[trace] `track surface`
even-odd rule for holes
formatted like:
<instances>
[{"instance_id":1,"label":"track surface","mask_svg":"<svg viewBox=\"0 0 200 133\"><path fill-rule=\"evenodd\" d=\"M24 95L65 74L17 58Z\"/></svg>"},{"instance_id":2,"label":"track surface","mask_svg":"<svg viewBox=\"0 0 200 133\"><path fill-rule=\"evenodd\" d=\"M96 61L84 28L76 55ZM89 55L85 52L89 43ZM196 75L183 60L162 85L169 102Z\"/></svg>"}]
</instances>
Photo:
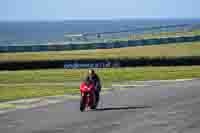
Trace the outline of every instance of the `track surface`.
<instances>
[{"instance_id":1,"label":"track surface","mask_svg":"<svg viewBox=\"0 0 200 133\"><path fill-rule=\"evenodd\" d=\"M5 133L123 133L121 132L128 133L200 133L200 80L195 79L191 81L158 83L148 83L148 86L141 86L119 91L114 90L111 92L102 96L102 100L97 111L83 112L79 112L79 100L69 100L63 103L56 104L43 107L15 111L0 115L0 132Z\"/></svg>"}]
</instances>

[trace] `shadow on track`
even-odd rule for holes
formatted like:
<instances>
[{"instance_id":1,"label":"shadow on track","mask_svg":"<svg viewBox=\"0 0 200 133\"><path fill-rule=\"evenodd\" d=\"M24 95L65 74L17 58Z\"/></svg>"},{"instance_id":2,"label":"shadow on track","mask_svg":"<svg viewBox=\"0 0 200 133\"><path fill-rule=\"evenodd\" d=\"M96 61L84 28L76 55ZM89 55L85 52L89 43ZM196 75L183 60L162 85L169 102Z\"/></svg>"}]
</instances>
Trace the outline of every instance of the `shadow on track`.
<instances>
[{"instance_id":1,"label":"shadow on track","mask_svg":"<svg viewBox=\"0 0 200 133\"><path fill-rule=\"evenodd\" d=\"M125 107L113 107L103 108L99 108L94 111L108 111L121 110L134 110L139 109L152 108L149 106L129 106Z\"/></svg>"}]
</instances>

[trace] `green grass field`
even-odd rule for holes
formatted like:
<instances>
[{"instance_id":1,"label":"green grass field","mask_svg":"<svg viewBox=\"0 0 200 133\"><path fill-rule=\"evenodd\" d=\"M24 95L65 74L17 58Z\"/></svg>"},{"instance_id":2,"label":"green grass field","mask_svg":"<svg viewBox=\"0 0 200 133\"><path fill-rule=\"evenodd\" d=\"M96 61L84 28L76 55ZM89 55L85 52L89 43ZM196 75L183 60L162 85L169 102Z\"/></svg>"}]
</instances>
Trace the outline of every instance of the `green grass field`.
<instances>
[{"instance_id":1,"label":"green grass field","mask_svg":"<svg viewBox=\"0 0 200 133\"><path fill-rule=\"evenodd\" d=\"M138 35L130 36L129 39L137 39L135 40L142 39L151 39L155 38L170 37L175 37L180 36L178 37L183 36L195 36L200 35L200 30L195 30L191 31L187 31L183 32L184 31L180 32L163 32L152 34L146 34Z\"/></svg>"},{"instance_id":2,"label":"green grass field","mask_svg":"<svg viewBox=\"0 0 200 133\"><path fill-rule=\"evenodd\" d=\"M53 69L49 70L38 70L30 71L32 70L20 71L0 71L0 101L15 100L15 99L26 98L46 96L67 94L75 93L79 93L79 82L83 79L87 72L87 69L75 70ZM100 76L102 80L104 87L109 87L113 82L117 82L135 80L145 80L168 79L192 78L200 78L200 66L184 66L180 67L140 67L132 68L102 69L96 69L97 72Z\"/></svg>"},{"instance_id":3,"label":"green grass field","mask_svg":"<svg viewBox=\"0 0 200 133\"><path fill-rule=\"evenodd\" d=\"M195 42L191 43L185 43L173 44L161 45L147 46L131 47L125 48L107 49L89 50L69 51L49 52L42 52L12 53L1 53L0 56L0 62L7 61L26 61L47 60L57 60L78 59L117 59L122 58L120 59L129 58L158 58L156 57L164 58L162 57L170 58L174 58L184 56L200 56L200 42Z\"/></svg>"},{"instance_id":4,"label":"green grass field","mask_svg":"<svg viewBox=\"0 0 200 133\"><path fill-rule=\"evenodd\" d=\"M147 39L153 39L170 37L178 37L183 36L181 37L188 36L195 36L200 35L200 30L196 29L198 30L187 31L173 32L163 32L155 33L151 33L137 34L139 35L135 34L131 35L125 38L121 38L113 39L109 40L110 42L121 41L136 40Z\"/></svg>"},{"instance_id":5,"label":"green grass field","mask_svg":"<svg viewBox=\"0 0 200 133\"><path fill-rule=\"evenodd\" d=\"M79 85L81 80L85 77L87 70L85 69L74 70L60 69L50 69L48 70L35 70L13 71L0 71L0 101L15 100L15 99L36 97L56 95L61 95L67 93L79 93ZM134 58L132 59L141 58L162 58L164 57L169 58L173 58L185 56L189 57L192 56L200 56L200 42L195 42L193 43L167 44L167 45L144 46L114 49L83 50L79 51L46 52L24 53L6 53L0 54L0 62L5 61L21 61L50 60L73 59L119 59ZM108 87L114 82L126 81L135 80L153 80L168 79L191 78L196 78L200 77L200 66L183 66L181 67L139 67L133 68L101 69L97 69L97 72L100 76L102 80L104 87Z\"/></svg>"}]
</instances>

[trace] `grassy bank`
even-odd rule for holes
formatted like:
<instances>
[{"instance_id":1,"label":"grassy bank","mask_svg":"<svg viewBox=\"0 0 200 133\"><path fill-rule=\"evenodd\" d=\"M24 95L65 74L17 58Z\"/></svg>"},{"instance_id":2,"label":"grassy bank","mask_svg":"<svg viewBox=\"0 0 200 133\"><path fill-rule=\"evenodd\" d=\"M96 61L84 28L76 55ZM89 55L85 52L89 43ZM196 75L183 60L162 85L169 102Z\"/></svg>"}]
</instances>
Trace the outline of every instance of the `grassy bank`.
<instances>
[{"instance_id":1,"label":"grassy bank","mask_svg":"<svg viewBox=\"0 0 200 133\"><path fill-rule=\"evenodd\" d=\"M71 70L57 69L59 70L53 69L55 70L47 70L25 71L0 71L0 101L11 100L22 98L38 97L43 96L55 95L59 95L67 93L78 93L79 85L81 78L82 80L87 71L86 69L76 70ZM108 86L113 82L125 81L134 80L146 80L169 79L192 78L200 77L200 66L184 66L180 67L142 67L134 68L112 69L97 69L97 72L100 76L103 82L104 86ZM77 84L71 84L75 82Z\"/></svg>"},{"instance_id":2,"label":"grassy bank","mask_svg":"<svg viewBox=\"0 0 200 133\"><path fill-rule=\"evenodd\" d=\"M174 37L178 37L182 36L180 37L195 36L199 36L200 34L200 30L195 30L191 31L187 31L173 32L165 32L151 33L137 34L139 35L135 34L134 36L134 34L129 36L129 37L126 38L112 39L111 42L120 41L136 40L147 39L156 39L161 38L165 37L163 38L169 37L167 38Z\"/></svg>"},{"instance_id":3,"label":"grassy bank","mask_svg":"<svg viewBox=\"0 0 200 133\"><path fill-rule=\"evenodd\" d=\"M172 44L151 46L133 47L124 48L108 49L88 50L70 51L50 52L45 52L15 53L4 53L0 54L0 62L9 61L31 61L52 60L57 60L78 59L111 59L136 58L158 58L156 57L162 58L164 57L169 58L173 58L185 56L200 56L200 42L194 42L192 43L188 43Z\"/></svg>"},{"instance_id":4,"label":"grassy bank","mask_svg":"<svg viewBox=\"0 0 200 133\"><path fill-rule=\"evenodd\" d=\"M134 35L129 37L129 39L133 39L137 40L142 39L153 39L165 37L175 37L180 36L184 37L189 36L196 36L200 35L200 30L194 30L192 31L187 31L183 32L185 31L177 32L163 32L151 34L150 34Z\"/></svg>"},{"instance_id":5,"label":"grassy bank","mask_svg":"<svg viewBox=\"0 0 200 133\"><path fill-rule=\"evenodd\" d=\"M1 93L0 97L0 101L6 101L19 99L28 98L38 97L49 96L59 95L68 94L72 94L77 93L79 92L78 88L74 87L66 87L66 88L62 85L52 85L54 84L46 85L31 85L27 84L21 85L14 84L12 85L0 85L0 93Z\"/></svg>"}]
</instances>

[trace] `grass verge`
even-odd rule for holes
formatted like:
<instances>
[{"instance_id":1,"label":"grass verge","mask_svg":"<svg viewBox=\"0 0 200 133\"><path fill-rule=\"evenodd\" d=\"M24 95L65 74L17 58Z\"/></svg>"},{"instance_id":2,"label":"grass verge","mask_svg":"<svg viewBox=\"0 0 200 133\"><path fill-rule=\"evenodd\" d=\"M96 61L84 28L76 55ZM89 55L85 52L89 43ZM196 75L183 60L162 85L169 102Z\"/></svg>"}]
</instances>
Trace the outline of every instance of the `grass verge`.
<instances>
[{"instance_id":1,"label":"grass verge","mask_svg":"<svg viewBox=\"0 0 200 133\"><path fill-rule=\"evenodd\" d=\"M44 86L36 85L28 85L24 84L24 86L16 86L18 85L12 86L1 86L0 84L0 93L1 93L0 97L0 101L6 101L20 99L27 98L40 97L47 96L62 95L67 93L72 94L78 93L79 91L78 86L76 89L75 87L73 88L61 86L51 85Z\"/></svg>"},{"instance_id":2,"label":"grass verge","mask_svg":"<svg viewBox=\"0 0 200 133\"><path fill-rule=\"evenodd\" d=\"M27 98L47 96L58 95L66 94L79 93L79 85L80 81L85 75L87 71L86 69L75 70L54 69L50 70L38 70L32 71L28 70L24 71L0 71L0 101L5 101L18 99L23 98ZM125 81L136 80L162 80L173 79L192 78L196 78L200 77L200 66L182 66L178 67L139 67L135 68L103 69L95 69L100 76L102 80L104 86L108 86L113 82ZM75 82L76 84L71 84Z\"/></svg>"}]
</instances>

